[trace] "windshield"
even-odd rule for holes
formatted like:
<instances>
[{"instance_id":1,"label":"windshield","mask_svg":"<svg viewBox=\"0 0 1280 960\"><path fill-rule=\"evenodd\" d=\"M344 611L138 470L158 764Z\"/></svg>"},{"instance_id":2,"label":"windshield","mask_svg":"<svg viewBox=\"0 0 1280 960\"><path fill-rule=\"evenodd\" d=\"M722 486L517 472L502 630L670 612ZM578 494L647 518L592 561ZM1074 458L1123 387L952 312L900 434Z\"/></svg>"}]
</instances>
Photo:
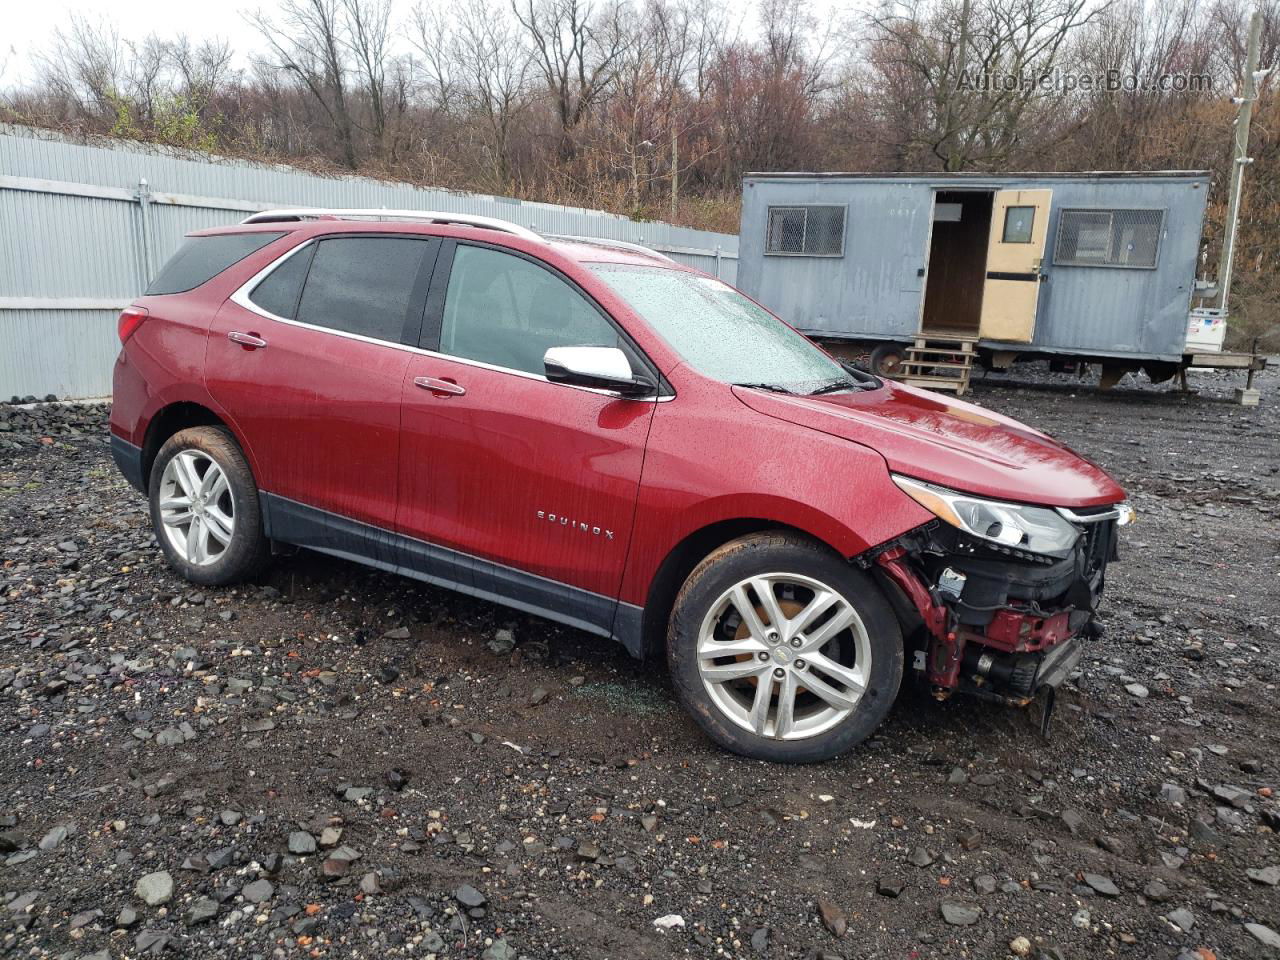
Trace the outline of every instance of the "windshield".
<instances>
[{"instance_id":1,"label":"windshield","mask_svg":"<svg viewBox=\"0 0 1280 960\"><path fill-rule=\"evenodd\" d=\"M713 278L667 268L599 263L589 267L633 308L691 367L706 376L727 383L805 394L860 388L867 385L808 340L728 285Z\"/></svg>"}]
</instances>

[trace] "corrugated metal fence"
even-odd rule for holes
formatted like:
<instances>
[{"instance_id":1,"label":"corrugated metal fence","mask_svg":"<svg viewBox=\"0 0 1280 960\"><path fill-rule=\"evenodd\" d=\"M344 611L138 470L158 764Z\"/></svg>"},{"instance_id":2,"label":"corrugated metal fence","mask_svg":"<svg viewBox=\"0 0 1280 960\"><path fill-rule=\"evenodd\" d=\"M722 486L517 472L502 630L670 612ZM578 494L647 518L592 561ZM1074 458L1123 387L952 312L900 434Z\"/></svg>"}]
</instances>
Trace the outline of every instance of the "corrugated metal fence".
<instances>
[{"instance_id":1,"label":"corrugated metal fence","mask_svg":"<svg viewBox=\"0 0 1280 960\"><path fill-rule=\"evenodd\" d=\"M642 223L598 211L498 197L425 189L356 177L330 178L302 173L287 167L203 159L184 152L80 144L20 127L0 126L0 397L55 394L61 398L108 395L112 364L118 349L114 324L119 309L137 295L189 231L237 222L256 210L293 206L440 210L502 217L545 233L590 236L641 243L734 283L736 276L738 236L699 231L662 223Z\"/></svg>"}]
</instances>

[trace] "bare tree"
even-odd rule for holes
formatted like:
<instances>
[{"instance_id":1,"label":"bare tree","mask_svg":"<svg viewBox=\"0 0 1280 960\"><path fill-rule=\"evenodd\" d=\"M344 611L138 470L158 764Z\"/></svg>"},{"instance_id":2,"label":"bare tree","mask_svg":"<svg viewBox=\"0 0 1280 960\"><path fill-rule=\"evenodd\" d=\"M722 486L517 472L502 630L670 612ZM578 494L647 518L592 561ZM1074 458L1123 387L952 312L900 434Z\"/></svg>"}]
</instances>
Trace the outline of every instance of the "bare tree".
<instances>
[{"instance_id":1,"label":"bare tree","mask_svg":"<svg viewBox=\"0 0 1280 960\"><path fill-rule=\"evenodd\" d=\"M1086 0L918 0L889 0L869 18L870 67L874 76L900 100L890 111L910 115L913 122L897 131L905 141L922 145L946 170L961 170L976 164L998 164L1006 161L1019 145L1039 112L1048 111L1064 93L1050 82L1071 34L1106 10L1108 4L1090 5Z\"/></svg>"},{"instance_id":2,"label":"bare tree","mask_svg":"<svg viewBox=\"0 0 1280 960\"><path fill-rule=\"evenodd\" d=\"M391 0L342 0L345 19L344 42L354 59L356 72L359 77L371 114L371 134L379 152L385 149L388 125L387 68L392 59L390 52L390 34Z\"/></svg>"},{"instance_id":3,"label":"bare tree","mask_svg":"<svg viewBox=\"0 0 1280 960\"><path fill-rule=\"evenodd\" d=\"M588 0L512 0L514 14L524 30L535 60L555 107L561 130L560 153L563 158L571 157L576 150L574 135L589 111L607 92L616 77L619 60L630 42L626 7L617 0L599 10Z\"/></svg>"},{"instance_id":4,"label":"bare tree","mask_svg":"<svg viewBox=\"0 0 1280 960\"><path fill-rule=\"evenodd\" d=\"M348 104L348 63L345 55L348 45L341 4L344 0L282 0L278 22L259 11L248 18L258 28L272 55L266 63L291 75L308 91L327 116L337 137L342 163L353 170L358 166L355 146L354 123Z\"/></svg>"}]
</instances>

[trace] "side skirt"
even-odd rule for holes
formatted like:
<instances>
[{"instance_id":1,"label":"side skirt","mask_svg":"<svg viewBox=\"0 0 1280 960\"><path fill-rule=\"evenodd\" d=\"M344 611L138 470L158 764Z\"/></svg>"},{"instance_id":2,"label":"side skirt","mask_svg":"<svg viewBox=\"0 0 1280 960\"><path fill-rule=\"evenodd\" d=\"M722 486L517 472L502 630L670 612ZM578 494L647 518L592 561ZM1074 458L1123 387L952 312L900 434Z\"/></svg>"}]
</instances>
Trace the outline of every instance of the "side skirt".
<instances>
[{"instance_id":1,"label":"side skirt","mask_svg":"<svg viewBox=\"0 0 1280 960\"><path fill-rule=\"evenodd\" d=\"M265 535L272 540L296 545L398 574L530 613L620 642L634 657L642 656L641 633L642 608L586 590L414 538L265 492L259 491Z\"/></svg>"}]
</instances>

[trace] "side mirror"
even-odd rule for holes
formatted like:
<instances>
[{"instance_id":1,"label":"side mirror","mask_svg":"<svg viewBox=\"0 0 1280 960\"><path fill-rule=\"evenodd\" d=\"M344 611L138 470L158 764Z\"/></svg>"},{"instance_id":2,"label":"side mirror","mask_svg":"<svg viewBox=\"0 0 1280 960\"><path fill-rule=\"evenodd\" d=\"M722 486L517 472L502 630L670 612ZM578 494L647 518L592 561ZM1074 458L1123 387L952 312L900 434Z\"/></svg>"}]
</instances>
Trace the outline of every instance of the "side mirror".
<instances>
[{"instance_id":1,"label":"side mirror","mask_svg":"<svg viewBox=\"0 0 1280 960\"><path fill-rule=\"evenodd\" d=\"M579 346L565 346L549 348L544 355L544 366L547 379L553 382L613 392L625 397L634 398L652 396L657 386L647 375L635 375L624 351L615 347Z\"/></svg>"}]
</instances>

